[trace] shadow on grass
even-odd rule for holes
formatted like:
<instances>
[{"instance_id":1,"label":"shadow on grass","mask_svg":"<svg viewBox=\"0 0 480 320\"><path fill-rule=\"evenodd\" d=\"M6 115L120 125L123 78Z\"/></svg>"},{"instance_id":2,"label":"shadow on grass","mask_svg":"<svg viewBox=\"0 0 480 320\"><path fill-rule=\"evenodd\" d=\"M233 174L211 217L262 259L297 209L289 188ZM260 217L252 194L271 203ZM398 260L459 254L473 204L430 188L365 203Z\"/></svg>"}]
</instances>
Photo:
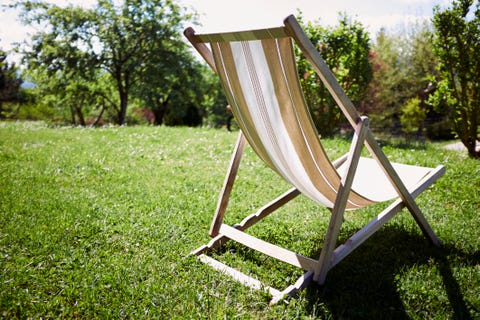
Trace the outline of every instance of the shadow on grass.
<instances>
[{"instance_id":1,"label":"shadow on grass","mask_svg":"<svg viewBox=\"0 0 480 320\"><path fill-rule=\"evenodd\" d=\"M428 264L430 268L437 267L442 280L443 289L448 297L450 306L453 311L453 319L472 319L470 312L479 313L473 306L467 306L458 283L453 274L449 260L455 259L474 265L480 263L480 254L467 255L451 247L445 246L437 248L429 244L424 238L393 227L386 226L331 270L327 276L327 283L323 286L310 285L306 290L309 311L313 313L318 310L320 305L326 305L334 319L409 319L399 288L399 280L397 276L404 270L415 265L419 266ZM424 318L421 314L416 316ZM421 305L421 301L416 302Z\"/></svg>"}]
</instances>

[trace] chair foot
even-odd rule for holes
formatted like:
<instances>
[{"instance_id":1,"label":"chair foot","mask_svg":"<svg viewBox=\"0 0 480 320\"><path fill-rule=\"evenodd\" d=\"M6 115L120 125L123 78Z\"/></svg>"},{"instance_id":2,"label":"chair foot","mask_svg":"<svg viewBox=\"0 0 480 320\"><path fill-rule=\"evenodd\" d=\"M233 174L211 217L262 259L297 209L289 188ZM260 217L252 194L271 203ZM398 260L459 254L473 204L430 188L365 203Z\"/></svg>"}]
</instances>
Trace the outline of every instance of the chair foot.
<instances>
[{"instance_id":1,"label":"chair foot","mask_svg":"<svg viewBox=\"0 0 480 320\"><path fill-rule=\"evenodd\" d=\"M314 274L313 270L311 270L306 272L306 273L299 277L295 284L289 286L277 295L273 297L269 304L270 305L276 304L277 303L287 297L293 297L297 295L299 291L300 291L310 285L313 279Z\"/></svg>"},{"instance_id":2,"label":"chair foot","mask_svg":"<svg viewBox=\"0 0 480 320\"><path fill-rule=\"evenodd\" d=\"M438 248L442 248L442 246L443 246L441 241L435 236L436 237L430 238L430 240L431 244Z\"/></svg>"}]
</instances>

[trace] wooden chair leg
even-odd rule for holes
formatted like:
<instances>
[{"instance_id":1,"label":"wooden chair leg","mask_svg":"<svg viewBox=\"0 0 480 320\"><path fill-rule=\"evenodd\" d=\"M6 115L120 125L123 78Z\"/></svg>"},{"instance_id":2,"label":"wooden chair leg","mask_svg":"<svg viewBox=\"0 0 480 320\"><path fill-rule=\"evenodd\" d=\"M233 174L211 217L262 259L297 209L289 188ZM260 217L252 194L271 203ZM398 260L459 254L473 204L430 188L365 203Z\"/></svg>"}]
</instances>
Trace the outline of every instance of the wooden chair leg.
<instances>
[{"instance_id":1,"label":"wooden chair leg","mask_svg":"<svg viewBox=\"0 0 480 320\"><path fill-rule=\"evenodd\" d=\"M326 278L326 274L330 268L333 253L343 220L343 216L355 174L358 164L368 128L369 122L368 118L362 117L359 121L352 142L347 160L347 170L341 180L341 184L339 187L337 197L333 208L332 213L324 244L321 253L318 266L313 279L319 284L323 284Z\"/></svg>"},{"instance_id":2,"label":"wooden chair leg","mask_svg":"<svg viewBox=\"0 0 480 320\"><path fill-rule=\"evenodd\" d=\"M230 193L232 189L234 184L235 178L237 174L240 162L242 157L245 144L245 138L241 131L238 136L227 173L224 182L217 205L217 206L210 229L209 233L212 238L218 235L220 226L222 224L225 212L228 205Z\"/></svg>"},{"instance_id":3,"label":"wooden chair leg","mask_svg":"<svg viewBox=\"0 0 480 320\"><path fill-rule=\"evenodd\" d=\"M412 207L407 207L422 231L426 238L434 245L440 248L441 244L441 243L433 231L431 227L425 218L421 210L417 205L414 201Z\"/></svg>"}]
</instances>

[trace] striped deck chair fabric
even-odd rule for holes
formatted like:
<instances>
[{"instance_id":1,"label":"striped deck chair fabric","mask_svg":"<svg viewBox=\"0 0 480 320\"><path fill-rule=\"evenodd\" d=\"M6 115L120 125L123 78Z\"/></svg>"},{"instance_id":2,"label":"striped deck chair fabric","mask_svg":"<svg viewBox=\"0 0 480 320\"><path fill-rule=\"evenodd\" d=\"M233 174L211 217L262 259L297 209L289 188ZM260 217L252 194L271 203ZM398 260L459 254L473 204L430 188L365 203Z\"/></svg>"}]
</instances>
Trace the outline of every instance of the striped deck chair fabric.
<instances>
[{"instance_id":1,"label":"striped deck chair fabric","mask_svg":"<svg viewBox=\"0 0 480 320\"><path fill-rule=\"evenodd\" d=\"M222 80L230 105L241 130L256 153L275 171L308 197L330 208L334 205L340 183L340 176L322 146L303 96L293 53L293 43L290 37L285 36L251 41L212 42L212 49L218 74ZM356 209L381 201L392 199L398 195L387 177L373 159L362 158L357 171L361 173L356 178L348 199L347 209ZM402 172L401 176L408 189L412 187L432 169L423 167L402 165L394 165ZM344 167L337 168L343 174ZM365 181L370 185L365 189Z\"/></svg>"},{"instance_id":2,"label":"striped deck chair fabric","mask_svg":"<svg viewBox=\"0 0 480 320\"><path fill-rule=\"evenodd\" d=\"M186 36L219 76L232 111L241 130L240 135L245 138L256 153L268 166L294 187L292 191L275 200L269 209L246 218L236 229L243 230L300 193L332 210L331 231L327 235L321 257L313 263L314 270L307 269L310 262L298 265L308 272L296 285L277 294L282 295L294 292L308 283L310 278L322 283L327 270L339 261L331 261L344 210L358 209L378 202L401 197L387 212L382 212L378 217L389 216L380 223L373 221L357 237L362 237L345 255L351 251L403 207L408 207L425 233L434 243L438 241L413 201L414 197L444 173L444 167L440 166L435 169L417 166L390 163L376 143L363 118L359 116L317 52L308 47L307 39L294 17L290 16L285 21L285 27L241 32L198 35L190 28L185 31ZM331 161L323 148L301 89L294 52L294 40L311 61L327 87L354 128L356 135L350 151L342 161ZM264 247L259 250L267 254L271 251L284 252L274 247L252 239L247 236L234 239L237 231L221 234L229 228L220 226L238 165L242 148L239 140L212 225L211 235L215 237L209 245L194 252L199 255L221 243L227 238L236 240L257 250L256 244ZM360 151L364 143L372 154L372 158L360 157ZM282 254L271 254L282 260ZM226 266L221 266L222 271L228 270Z\"/></svg>"}]
</instances>

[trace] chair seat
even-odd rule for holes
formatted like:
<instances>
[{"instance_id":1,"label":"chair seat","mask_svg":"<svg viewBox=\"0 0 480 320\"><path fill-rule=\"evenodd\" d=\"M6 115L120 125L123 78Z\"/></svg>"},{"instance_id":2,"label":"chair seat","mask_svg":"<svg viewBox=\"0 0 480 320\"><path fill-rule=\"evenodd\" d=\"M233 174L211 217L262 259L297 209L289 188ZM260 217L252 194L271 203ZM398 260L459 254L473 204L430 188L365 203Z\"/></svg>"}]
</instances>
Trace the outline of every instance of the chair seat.
<instances>
[{"instance_id":1,"label":"chair seat","mask_svg":"<svg viewBox=\"0 0 480 320\"><path fill-rule=\"evenodd\" d=\"M368 199L377 202L387 201L398 197L398 194L389 180L379 165L377 161L371 158L361 157L356 172L352 187L353 190ZM408 190L411 191L433 168L402 164L392 162L393 167ZM337 170L342 177L347 166L344 162Z\"/></svg>"}]
</instances>

